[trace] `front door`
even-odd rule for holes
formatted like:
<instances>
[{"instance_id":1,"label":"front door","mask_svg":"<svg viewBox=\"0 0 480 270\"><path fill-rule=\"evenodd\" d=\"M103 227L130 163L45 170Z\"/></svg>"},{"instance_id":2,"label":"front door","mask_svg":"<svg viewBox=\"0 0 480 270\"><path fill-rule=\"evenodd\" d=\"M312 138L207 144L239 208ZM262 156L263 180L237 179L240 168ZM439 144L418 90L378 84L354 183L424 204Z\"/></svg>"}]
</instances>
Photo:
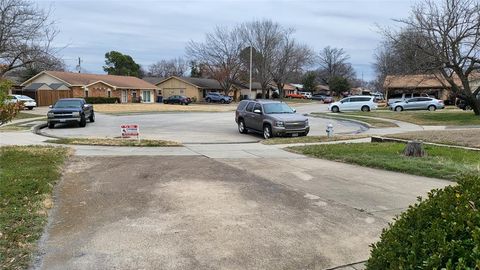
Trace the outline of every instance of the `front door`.
<instances>
[{"instance_id":1,"label":"front door","mask_svg":"<svg viewBox=\"0 0 480 270\"><path fill-rule=\"evenodd\" d=\"M128 94L127 90L122 90L121 95L121 103L127 103L128 101Z\"/></svg>"},{"instance_id":2,"label":"front door","mask_svg":"<svg viewBox=\"0 0 480 270\"><path fill-rule=\"evenodd\" d=\"M151 91L144 90L143 92L142 90L142 98L143 102L148 103L152 102L151 101Z\"/></svg>"}]
</instances>

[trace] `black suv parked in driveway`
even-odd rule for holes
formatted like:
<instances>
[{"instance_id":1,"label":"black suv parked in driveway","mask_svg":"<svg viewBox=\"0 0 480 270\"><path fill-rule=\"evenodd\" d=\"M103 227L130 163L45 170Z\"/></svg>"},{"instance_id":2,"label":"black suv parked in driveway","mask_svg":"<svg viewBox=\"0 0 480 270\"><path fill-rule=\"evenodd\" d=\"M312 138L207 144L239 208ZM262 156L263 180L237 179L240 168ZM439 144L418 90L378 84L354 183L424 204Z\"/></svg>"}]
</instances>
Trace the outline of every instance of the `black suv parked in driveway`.
<instances>
[{"instance_id":1,"label":"black suv parked in driveway","mask_svg":"<svg viewBox=\"0 0 480 270\"><path fill-rule=\"evenodd\" d=\"M187 96L173 95L175 96L171 96L163 100L163 103L166 104L174 104L187 105L191 103L192 102L190 98L186 97Z\"/></svg>"},{"instance_id":2,"label":"black suv parked in driveway","mask_svg":"<svg viewBox=\"0 0 480 270\"><path fill-rule=\"evenodd\" d=\"M306 136L309 132L310 129L307 117L296 113L296 111L283 102L267 100L244 100L239 103L236 112L235 118L240 133L246 133L249 131L262 132L265 139L268 139L275 136L283 136L287 135L296 136Z\"/></svg>"},{"instance_id":3,"label":"black suv parked in driveway","mask_svg":"<svg viewBox=\"0 0 480 270\"><path fill-rule=\"evenodd\" d=\"M54 128L55 124L60 123L69 123L74 122L78 123L80 127L85 127L87 118L91 122L95 122L95 116L93 107L91 104L87 104L85 100L81 98L67 98L63 99L59 99L53 106L50 106L51 109L48 111L47 116L48 128Z\"/></svg>"}]
</instances>

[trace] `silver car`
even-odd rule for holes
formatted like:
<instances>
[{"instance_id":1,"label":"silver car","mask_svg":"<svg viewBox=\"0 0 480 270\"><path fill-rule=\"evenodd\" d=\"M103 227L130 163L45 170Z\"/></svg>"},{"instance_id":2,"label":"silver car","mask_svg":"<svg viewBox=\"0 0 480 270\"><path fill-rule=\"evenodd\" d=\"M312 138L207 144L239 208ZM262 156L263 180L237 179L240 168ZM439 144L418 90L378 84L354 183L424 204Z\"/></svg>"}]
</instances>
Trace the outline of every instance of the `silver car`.
<instances>
[{"instance_id":1,"label":"silver car","mask_svg":"<svg viewBox=\"0 0 480 270\"><path fill-rule=\"evenodd\" d=\"M434 98L422 97L418 97L416 98L412 98L401 102L397 102L390 105L390 109L395 110L393 111L414 110L425 110L434 111L438 109L443 109L445 106L443 100L439 100Z\"/></svg>"},{"instance_id":2,"label":"silver car","mask_svg":"<svg viewBox=\"0 0 480 270\"><path fill-rule=\"evenodd\" d=\"M302 115L296 113L296 111L283 102L267 100L244 100L239 103L236 112L235 119L240 133L244 134L250 131L262 133L265 139L268 139L275 136L284 136L288 135L295 136L306 136L310 130L308 118Z\"/></svg>"}]
</instances>

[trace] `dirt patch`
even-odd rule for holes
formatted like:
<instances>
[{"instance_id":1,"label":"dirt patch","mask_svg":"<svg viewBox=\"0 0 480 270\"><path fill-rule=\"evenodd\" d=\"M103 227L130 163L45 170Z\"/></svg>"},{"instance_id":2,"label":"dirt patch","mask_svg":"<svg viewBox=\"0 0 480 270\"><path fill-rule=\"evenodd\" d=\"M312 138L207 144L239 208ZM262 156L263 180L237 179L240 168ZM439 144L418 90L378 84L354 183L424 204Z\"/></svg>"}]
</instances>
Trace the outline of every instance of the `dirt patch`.
<instances>
[{"instance_id":1,"label":"dirt patch","mask_svg":"<svg viewBox=\"0 0 480 270\"><path fill-rule=\"evenodd\" d=\"M456 145L476 148L480 148L480 129L466 129L464 130L448 130L426 131L412 132L390 135L387 137L410 140L421 140L426 142L439 143L441 144Z\"/></svg>"},{"instance_id":2,"label":"dirt patch","mask_svg":"<svg viewBox=\"0 0 480 270\"><path fill-rule=\"evenodd\" d=\"M130 104L94 104L95 111L105 113L128 113L151 112L189 112L193 111L206 112L221 112L234 111L236 107L236 104L201 104L179 105L172 105L159 103L149 104L130 103Z\"/></svg>"}]
</instances>

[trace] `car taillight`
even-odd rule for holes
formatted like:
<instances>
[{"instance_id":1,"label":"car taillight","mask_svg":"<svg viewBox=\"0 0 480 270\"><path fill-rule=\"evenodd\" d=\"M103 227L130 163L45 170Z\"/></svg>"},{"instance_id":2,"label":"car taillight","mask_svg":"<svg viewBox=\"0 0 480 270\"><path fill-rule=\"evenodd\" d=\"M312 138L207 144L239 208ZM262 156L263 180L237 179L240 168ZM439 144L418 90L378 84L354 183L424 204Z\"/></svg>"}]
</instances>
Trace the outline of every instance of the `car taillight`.
<instances>
[{"instance_id":1,"label":"car taillight","mask_svg":"<svg viewBox=\"0 0 480 270\"><path fill-rule=\"evenodd\" d=\"M438 102L443 104L445 102L442 100L438 100L440 101Z\"/></svg>"}]
</instances>

